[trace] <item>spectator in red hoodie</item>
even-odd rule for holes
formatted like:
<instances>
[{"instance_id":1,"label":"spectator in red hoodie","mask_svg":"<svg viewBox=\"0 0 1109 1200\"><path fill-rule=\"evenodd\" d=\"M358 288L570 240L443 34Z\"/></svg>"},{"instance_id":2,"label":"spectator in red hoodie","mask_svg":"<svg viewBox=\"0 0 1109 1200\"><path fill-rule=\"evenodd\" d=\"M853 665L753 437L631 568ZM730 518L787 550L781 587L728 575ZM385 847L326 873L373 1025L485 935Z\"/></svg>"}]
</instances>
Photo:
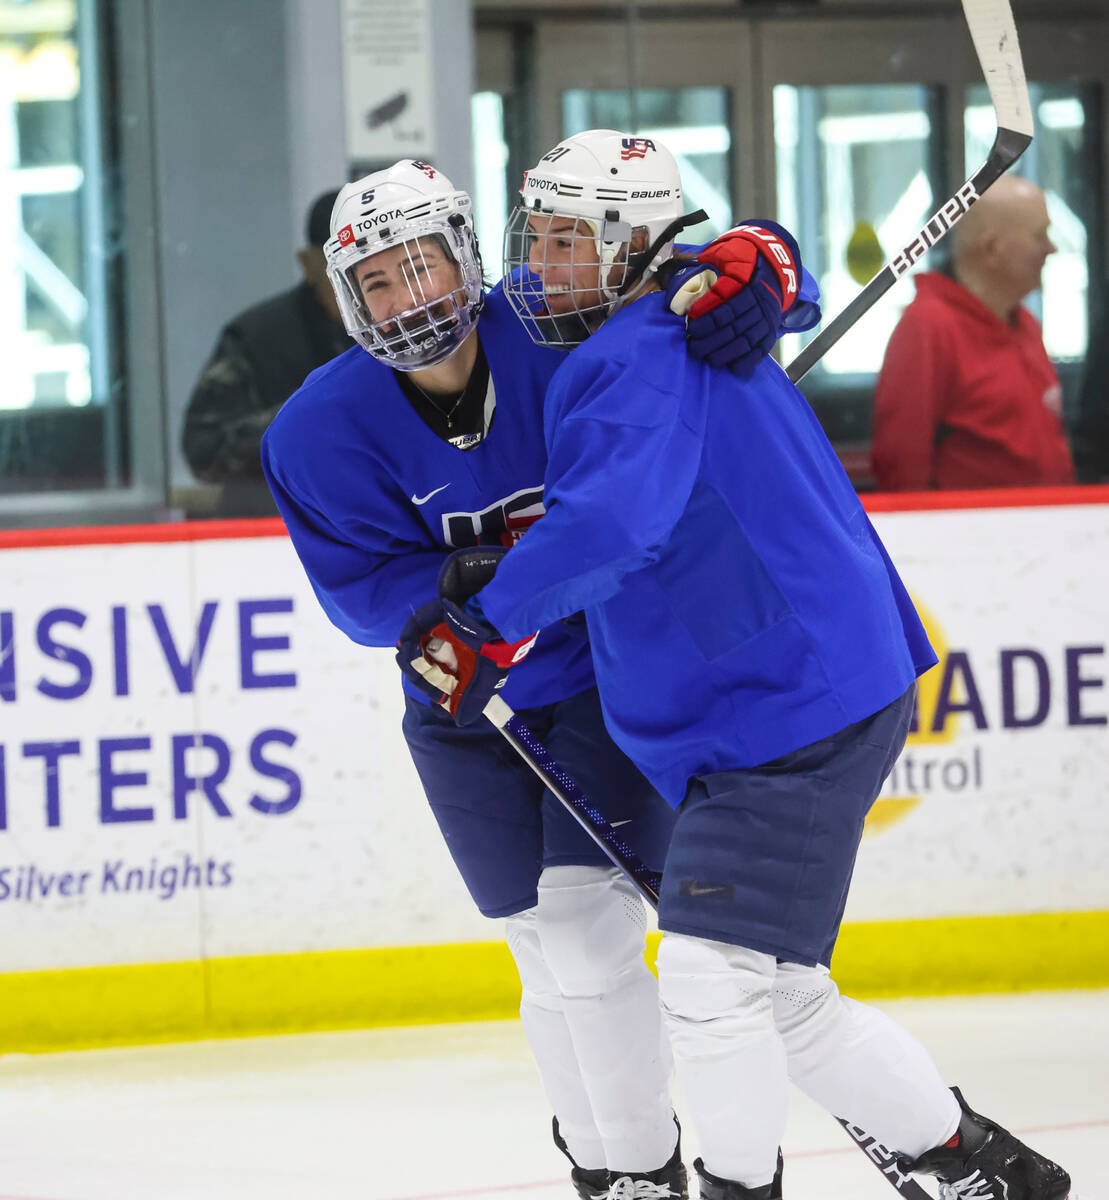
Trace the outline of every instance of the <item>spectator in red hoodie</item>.
<instances>
[{"instance_id":1,"label":"spectator in red hoodie","mask_svg":"<svg viewBox=\"0 0 1109 1200\"><path fill-rule=\"evenodd\" d=\"M1044 348L1040 326L1020 301L1040 286L1043 264L1055 248L1048 235L1049 220L1043 191L1025 180L1005 175L973 207L955 228L953 259L949 270L918 275L916 298L905 311L889 342L876 390L872 454L875 479L879 490L965 489L1066 484L1074 483L1074 467L1061 422L1062 394L1058 378Z\"/></svg>"}]
</instances>

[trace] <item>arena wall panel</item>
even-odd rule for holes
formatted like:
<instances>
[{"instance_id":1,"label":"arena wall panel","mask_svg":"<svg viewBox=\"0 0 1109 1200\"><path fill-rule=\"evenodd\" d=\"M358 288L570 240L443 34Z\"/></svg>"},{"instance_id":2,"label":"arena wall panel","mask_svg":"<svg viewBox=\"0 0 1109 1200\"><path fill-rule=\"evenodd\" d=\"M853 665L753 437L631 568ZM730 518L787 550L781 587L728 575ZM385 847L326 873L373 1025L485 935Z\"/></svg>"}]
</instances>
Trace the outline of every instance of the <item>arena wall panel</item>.
<instances>
[{"instance_id":1,"label":"arena wall panel","mask_svg":"<svg viewBox=\"0 0 1109 1200\"><path fill-rule=\"evenodd\" d=\"M497 926L475 913L438 834L399 735L400 691L391 651L355 647L326 622L278 521L239 521L178 526L0 533L0 947L0 1051L511 1015L519 989ZM875 499L867 506L925 619L942 663L922 681L917 727L869 820L835 969L844 989L868 996L1109 984L1109 686L1109 488Z\"/></svg>"}]
</instances>

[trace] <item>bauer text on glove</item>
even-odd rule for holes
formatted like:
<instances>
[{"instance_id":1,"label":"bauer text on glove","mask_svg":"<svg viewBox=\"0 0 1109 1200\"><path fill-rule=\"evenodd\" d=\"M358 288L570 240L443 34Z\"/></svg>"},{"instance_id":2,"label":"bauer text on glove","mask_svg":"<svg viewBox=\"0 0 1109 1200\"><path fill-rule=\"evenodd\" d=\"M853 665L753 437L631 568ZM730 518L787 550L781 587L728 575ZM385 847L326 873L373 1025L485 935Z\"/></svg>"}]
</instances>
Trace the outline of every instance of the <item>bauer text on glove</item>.
<instances>
[{"instance_id":1,"label":"bauer text on glove","mask_svg":"<svg viewBox=\"0 0 1109 1200\"><path fill-rule=\"evenodd\" d=\"M703 248L696 261L705 274L682 281L682 287L666 292L673 311L686 311L687 337L690 354L716 368L724 368L745 377L768 355L784 330L784 318L798 300L802 272L797 244L785 229L769 221L739 225Z\"/></svg>"}]
</instances>

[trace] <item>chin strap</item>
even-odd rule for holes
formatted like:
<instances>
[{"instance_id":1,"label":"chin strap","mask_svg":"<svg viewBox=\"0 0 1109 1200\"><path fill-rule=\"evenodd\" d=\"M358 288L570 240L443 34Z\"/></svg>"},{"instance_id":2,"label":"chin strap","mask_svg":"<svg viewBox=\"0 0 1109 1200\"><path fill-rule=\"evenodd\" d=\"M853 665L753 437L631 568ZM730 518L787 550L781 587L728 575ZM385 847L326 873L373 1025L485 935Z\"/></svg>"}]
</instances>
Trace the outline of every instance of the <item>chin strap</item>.
<instances>
[{"instance_id":1,"label":"chin strap","mask_svg":"<svg viewBox=\"0 0 1109 1200\"><path fill-rule=\"evenodd\" d=\"M622 301L630 300L635 292L646 282L645 276L651 269L656 257L663 247L675 239L678 233L684 229L708 219L706 212L700 209L690 214L677 218L665 227L644 254L642 265L632 272L620 288L618 294Z\"/></svg>"}]
</instances>

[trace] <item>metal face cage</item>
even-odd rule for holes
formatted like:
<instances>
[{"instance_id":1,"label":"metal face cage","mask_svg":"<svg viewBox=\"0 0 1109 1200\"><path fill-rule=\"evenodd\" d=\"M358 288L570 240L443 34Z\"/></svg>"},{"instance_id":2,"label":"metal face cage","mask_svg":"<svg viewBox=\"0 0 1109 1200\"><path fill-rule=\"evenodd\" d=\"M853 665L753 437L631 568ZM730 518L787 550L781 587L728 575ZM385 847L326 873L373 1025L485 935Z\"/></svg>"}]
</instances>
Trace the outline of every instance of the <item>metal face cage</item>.
<instances>
[{"instance_id":1,"label":"metal face cage","mask_svg":"<svg viewBox=\"0 0 1109 1200\"><path fill-rule=\"evenodd\" d=\"M636 275L635 255L628 255L633 233L630 226L612 216L601 221L572 214L529 209L521 205L514 210L507 224L504 241L504 293L534 342L567 350L586 340L616 308L628 281Z\"/></svg>"},{"instance_id":2,"label":"metal face cage","mask_svg":"<svg viewBox=\"0 0 1109 1200\"><path fill-rule=\"evenodd\" d=\"M410 225L394 238L377 240L372 255L349 253L329 268L346 329L373 357L403 372L424 368L445 360L467 339L482 305L481 272L476 252L462 243L472 236L468 229L428 222L426 228ZM442 265L428 260L434 249L446 260L454 274L457 285L445 291L431 285L433 271L442 272ZM375 320L370 312L374 290L393 293L390 308L396 309L398 293L403 307ZM369 271L369 287L364 290L365 264L384 257L380 277Z\"/></svg>"}]
</instances>

